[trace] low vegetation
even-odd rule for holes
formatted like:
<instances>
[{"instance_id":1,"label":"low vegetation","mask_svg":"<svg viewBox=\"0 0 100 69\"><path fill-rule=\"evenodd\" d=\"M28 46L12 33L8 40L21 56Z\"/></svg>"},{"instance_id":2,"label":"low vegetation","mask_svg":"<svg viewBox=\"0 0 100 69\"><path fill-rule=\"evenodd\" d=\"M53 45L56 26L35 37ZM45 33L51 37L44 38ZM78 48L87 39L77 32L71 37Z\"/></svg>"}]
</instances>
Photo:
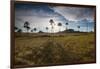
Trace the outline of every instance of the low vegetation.
<instances>
[{"instance_id":1,"label":"low vegetation","mask_svg":"<svg viewBox=\"0 0 100 69\"><path fill-rule=\"evenodd\" d=\"M52 34L46 34L42 33L44 34L35 33L31 34L33 33L16 33L15 38L15 62L14 62L16 66L25 65L34 65L32 66L39 65L44 65L61 64L69 64L80 63L95 62L95 42L94 33L74 33Z\"/></svg>"}]
</instances>

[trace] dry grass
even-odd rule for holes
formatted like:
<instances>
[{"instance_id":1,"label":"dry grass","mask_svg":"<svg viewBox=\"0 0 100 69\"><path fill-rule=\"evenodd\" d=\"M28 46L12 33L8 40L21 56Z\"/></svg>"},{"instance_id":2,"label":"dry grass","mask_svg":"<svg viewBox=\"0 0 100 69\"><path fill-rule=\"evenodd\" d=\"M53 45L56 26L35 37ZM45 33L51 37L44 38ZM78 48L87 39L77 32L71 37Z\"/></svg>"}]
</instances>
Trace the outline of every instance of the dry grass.
<instances>
[{"instance_id":1,"label":"dry grass","mask_svg":"<svg viewBox=\"0 0 100 69\"><path fill-rule=\"evenodd\" d=\"M77 63L94 62L95 60L95 41L94 34L92 33L81 33L73 34L75 33L71 33L67 35L67 34L62 35L62 34L56 36L56 34L52 36L49 35L45 37L46 36L34 34L21 34L21 37L19 33L18 37L16 34L15 41L15 63L16 67L18 65L41 65L58 64L70 64Z\"/></svg>"}]
</instances>

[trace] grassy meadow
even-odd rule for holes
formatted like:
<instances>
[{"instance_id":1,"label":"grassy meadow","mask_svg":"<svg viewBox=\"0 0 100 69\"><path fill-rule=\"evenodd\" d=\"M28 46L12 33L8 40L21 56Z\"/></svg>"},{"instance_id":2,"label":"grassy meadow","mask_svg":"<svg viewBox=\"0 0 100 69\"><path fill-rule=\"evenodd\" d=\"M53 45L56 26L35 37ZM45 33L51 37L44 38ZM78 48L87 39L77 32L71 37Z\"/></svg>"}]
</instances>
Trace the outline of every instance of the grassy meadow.
<instances>
[{"instance_id":1,"label":"grassy meadow","mask_svg":"<svg viewBox=\"0 0 100 69\"><path fill-rule=\"evenodd\" d=\"M15 66L28 65L34 65L32 66L39 65L50 65L55 64L53 65L60 64L67 64L82 63L86 63L95 62L95 40L94 33L62 33L56 34L40 33L42 34L36 33L15 33L15 60L14 62Z\"/></svg>"}]
</instances>

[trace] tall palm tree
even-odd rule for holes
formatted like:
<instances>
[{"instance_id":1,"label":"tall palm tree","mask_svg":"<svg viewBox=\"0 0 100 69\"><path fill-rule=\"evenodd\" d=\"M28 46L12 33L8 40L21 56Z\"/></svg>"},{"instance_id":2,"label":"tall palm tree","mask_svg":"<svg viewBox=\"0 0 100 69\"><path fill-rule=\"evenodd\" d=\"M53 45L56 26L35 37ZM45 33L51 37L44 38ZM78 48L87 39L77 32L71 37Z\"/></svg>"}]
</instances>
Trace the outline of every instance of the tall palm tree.
<instances>
[{"instance_id":1,"label":"tall palm tree","mask_svg":"<svg viewBox=\"0 0 100 69\"><path fill-rule=\"evenodd\" d=\"M48 29L50 28L46 27L47 33L48 31Z\"/></svg>"},{"instance_id":2,"label":"tall palm tree","mask_svg":"<svg viewBox=\"0 0 100 69\"><path fill-rule=\"evenodd\" d=\"M30 25L28 21L27 20L24 24L24 28L26 28L27 32L28 32L30 28L29 25Z\"/></svg>"},{"instance_id":3,"label":"tall palm tree","mask_svg":"<svg viewBox=\"0 0 100 69\"><path fill-rule=\"evenodd\" d=\"M88 31L88 21L87 23L87 33Z\"/></svg>"},{"instance_id":4,"label":"tall palm tree","mask_svg":"<svg viewBox=\"0 0 100 69\"><path fill-rule=\"evenodd\" d=\"M55 25L53 19L49 19L51 20L49 21L51 26L51 32L53 32L54 26Z\"/></svg>"},{"instance_id":5,"label":"tall palm tree","mask_svg":"<svg viewBox=\"0 0 100 69\"><path fill-rule=\"evenodd\" d=\"M62 23L58 23L59 28L59 32L60 32L60 28L62 25Z\"/></svg>"},{"instance_id":6,"label":"tall palm tree","mask_svg":"<svg viewBox=\"0 0 100 69\"><path fill-rule=\"evenodd\" d=\"M79 33L81 31L79 30L80 28L80 26L77 26L78 30Z\"/></svg>"},{"instance_id":7,"label":"tall palm tree","mask_svg":"<svg viewBox=\"0 0 100 69\"><path fill-rule=\"evenodd\" d=\"M66 31L68 28L68 23L64 24L66 25Z\"/></svg>"}]
</instances>

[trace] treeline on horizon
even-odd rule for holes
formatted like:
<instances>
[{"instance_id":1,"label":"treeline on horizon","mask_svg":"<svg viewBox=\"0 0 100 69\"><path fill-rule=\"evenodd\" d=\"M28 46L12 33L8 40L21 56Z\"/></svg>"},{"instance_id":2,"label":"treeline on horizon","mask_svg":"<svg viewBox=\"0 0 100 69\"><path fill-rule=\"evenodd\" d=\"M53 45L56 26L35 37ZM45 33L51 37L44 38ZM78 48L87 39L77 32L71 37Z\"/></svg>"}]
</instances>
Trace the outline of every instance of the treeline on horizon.
<instances>
[{"instance_id":1,"label":"treeline on horizon","mask_svg":"<svg viewBox=\"0 0 100 69\"><path fill-rule=\"evenodd\" d=\"M60 30L60 28L62 25L63 24L59 22L57 25L59 27L59 31L58 32L54 32L55 21L54 23L53 19L49 19L51 20L49 22L51 27L50 30L52 31L48 31L49 29L49 27L45 27L46 31L47 32L45 32L41 30L40 30L37 32L38 28L34 27L36 28L31 28L30 25L31 24L27 21L25 22L23 26L26 30L26 33L30 33L31 32L32 33L62 33L75 32L75 33L79 32L83 32L85 31L80 31L81 26L78 25L77 28L79 30L75 31L74 29L68 29L68 27L69 23L67 22L65 23L66 27L67 28L63 31ZM23 30L15 26L14 29L14 30L18 30L15 32L19 32L19 33L23 32ZM88 24L87 26L87 32L95 32L93 31L88 31ZM28 31L30 30L30 32Z\"/></svg>"}]
</instances>

